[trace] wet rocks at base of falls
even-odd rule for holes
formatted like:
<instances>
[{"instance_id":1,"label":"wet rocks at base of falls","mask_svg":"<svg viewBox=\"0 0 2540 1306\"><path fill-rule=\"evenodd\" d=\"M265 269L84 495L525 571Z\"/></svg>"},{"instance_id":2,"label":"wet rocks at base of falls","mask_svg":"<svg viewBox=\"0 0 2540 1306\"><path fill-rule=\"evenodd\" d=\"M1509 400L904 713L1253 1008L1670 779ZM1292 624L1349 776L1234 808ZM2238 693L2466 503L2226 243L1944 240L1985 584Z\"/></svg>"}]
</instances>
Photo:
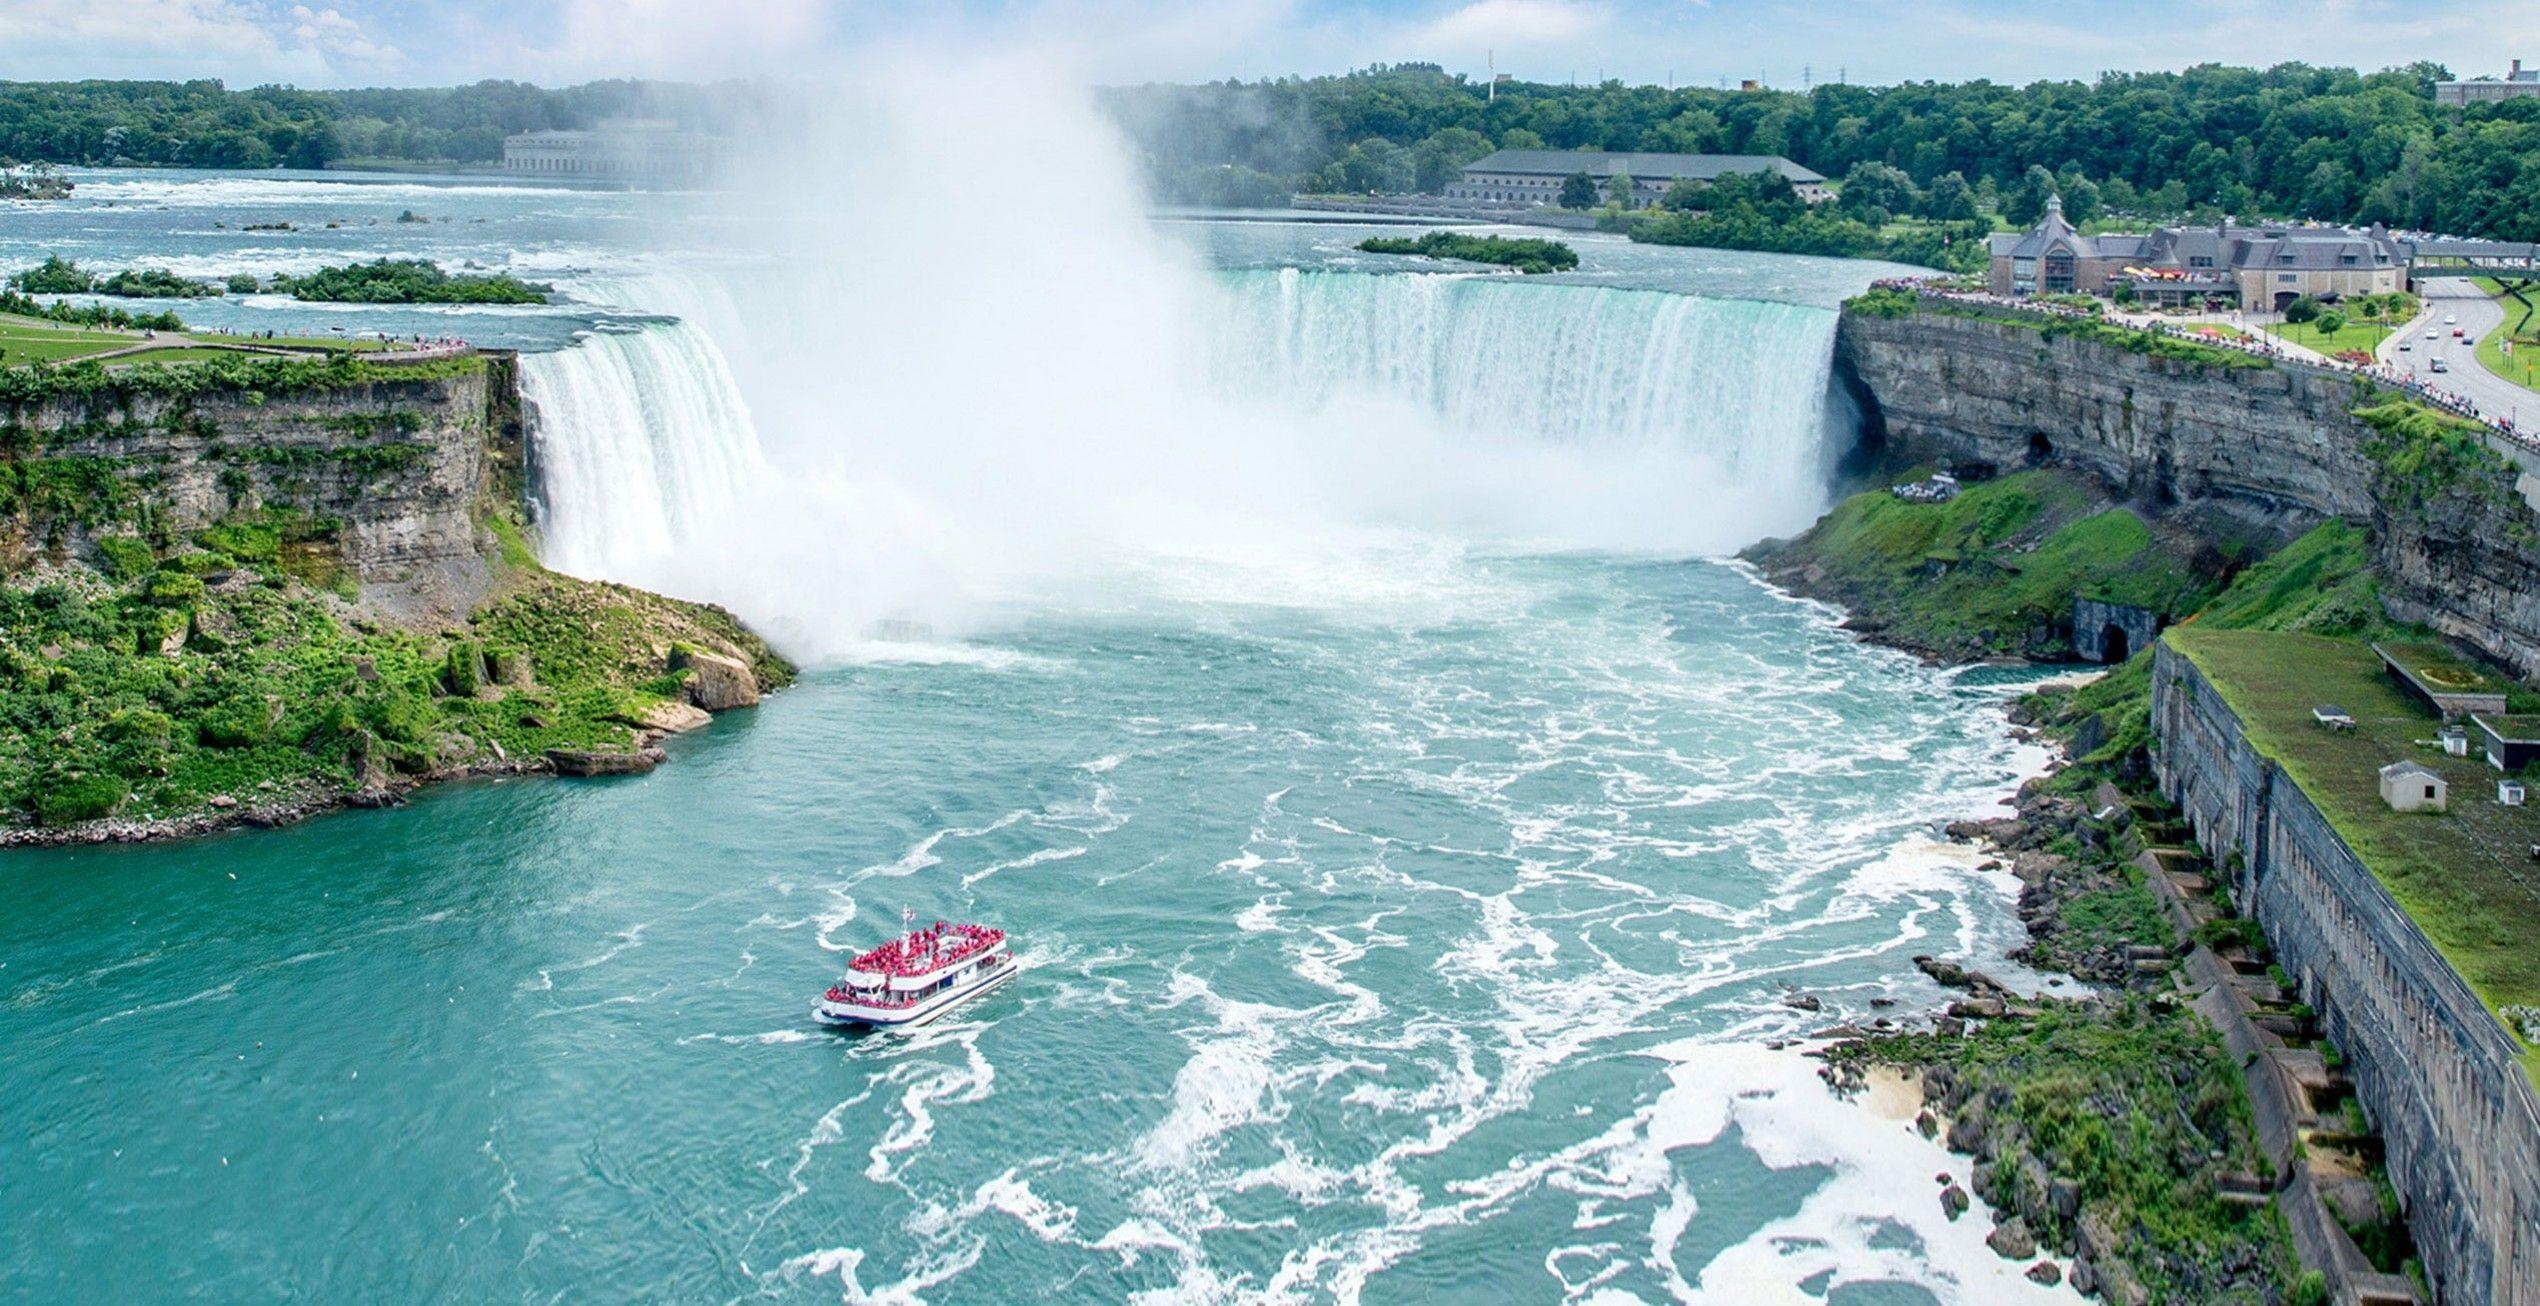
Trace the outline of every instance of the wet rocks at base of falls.
<instances>
[{"instance_id":1,"label":"wet rocks at base of falls","mask_svg":"<svg viewBox=\"0 0 2540 1306\"><path fill-rule=\"evenodd\" d=\"M686 671L685 692L690 703L708 712L718 712L734 708L755 706L761 698L761 689L756 676L748 664L736 658L695 649L681 648L671 653L670 668L675 671Z\"/></svg>"},{"instance_id":2,"label":"wet rocks at base of falls","mask_svg":"<svg viewBox=\"0 0 2540 1306\"><path fill-rule=\"evenodd\" d=\"M648 773L668 757L659 747L646 746L635 750L548 749L546 759L558 775L586 777L632 775Z\"/></svg>"}]
</instances>

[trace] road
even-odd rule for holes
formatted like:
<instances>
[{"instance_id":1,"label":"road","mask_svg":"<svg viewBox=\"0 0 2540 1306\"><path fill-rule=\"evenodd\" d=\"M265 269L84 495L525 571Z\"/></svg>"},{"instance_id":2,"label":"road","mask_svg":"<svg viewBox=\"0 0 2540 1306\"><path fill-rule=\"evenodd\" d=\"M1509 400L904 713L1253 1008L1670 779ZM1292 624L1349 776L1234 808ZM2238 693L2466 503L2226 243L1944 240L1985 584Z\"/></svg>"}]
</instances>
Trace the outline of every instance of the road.
<instances>
[{"instance_id":1,"label":"road","mask_svg":"<svg viewBox=\"0 0 2540 1306\"><path fill-rule=\"evenodd\" d=\"M2431 386L2468 398L2487 416L2509 419L2522 431L2540 431L2540 397L2487 371L2475 358L2474 343L2504 322L2504 308L2465 279L2429 280L2424 286L2426 311L2380 345L2380 361L2407 370ZM2439 357L2450 370L2437 374L2427 365ZM2447 315L2459 319L2453 326L2442 323ZM2455 339L2451 334L2456 326L2466 334ZM2434 340L2424 338L2428 329L2438 332ZM2403 351L2397 347L2403 342L2411 347Z\"/></svg>"}]
</instances>

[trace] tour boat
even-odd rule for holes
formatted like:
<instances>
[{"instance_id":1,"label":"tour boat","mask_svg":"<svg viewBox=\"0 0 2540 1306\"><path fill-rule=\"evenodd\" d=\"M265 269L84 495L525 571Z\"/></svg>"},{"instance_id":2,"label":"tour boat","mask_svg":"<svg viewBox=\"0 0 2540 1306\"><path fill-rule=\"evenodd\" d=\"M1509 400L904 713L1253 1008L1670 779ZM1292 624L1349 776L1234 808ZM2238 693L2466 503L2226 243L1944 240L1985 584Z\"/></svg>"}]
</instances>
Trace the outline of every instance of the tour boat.
<instances>
[{"instance_id":1,"label":"tour boat","mask_svg":"<svg viewBox=\"0 0 2540 1306\"><path fill-rule=\"evenodd\" d=\"M906 934L854 958L840 983L830 988L813 1009L814 1018L825 1024L882 1028L911 1028L923 1025L1009 979L1017 969L1004 931L989 926L938 922L928 929L909 927Z\"/></svg>"}]
</instances>

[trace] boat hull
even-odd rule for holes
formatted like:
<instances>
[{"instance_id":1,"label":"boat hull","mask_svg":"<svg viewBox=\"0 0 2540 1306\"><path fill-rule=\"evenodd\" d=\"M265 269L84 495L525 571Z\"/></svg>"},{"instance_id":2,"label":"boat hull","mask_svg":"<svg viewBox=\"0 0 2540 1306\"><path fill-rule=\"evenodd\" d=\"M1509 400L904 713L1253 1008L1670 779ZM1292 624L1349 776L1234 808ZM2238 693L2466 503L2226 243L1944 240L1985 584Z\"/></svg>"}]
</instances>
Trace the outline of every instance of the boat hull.
<instances>
[{"instance_id":1,"label":"boat hull","mask_svg":"<svg viewBox=\"0 0 2540 1306\"><path fill-rule=\"evenodd\" d=\"M1018 969L1010 960L972 983L955 987L903 1008L879 1009L822 1000L812 1010L813 1019L824 1024L843 1028L908 1029L923 1026L1010 980Z\"/></svg>"}]
</instances>

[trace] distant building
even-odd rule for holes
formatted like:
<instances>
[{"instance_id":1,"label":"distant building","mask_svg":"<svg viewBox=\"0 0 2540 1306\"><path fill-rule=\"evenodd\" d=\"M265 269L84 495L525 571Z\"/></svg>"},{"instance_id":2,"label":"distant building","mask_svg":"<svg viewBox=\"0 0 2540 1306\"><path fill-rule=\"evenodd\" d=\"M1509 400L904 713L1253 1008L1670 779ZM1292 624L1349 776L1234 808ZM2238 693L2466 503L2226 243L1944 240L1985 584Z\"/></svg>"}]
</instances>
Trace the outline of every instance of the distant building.
<instances>
[{"instance_id":1,"label":"distant building","mask_svg":"<svg viewBox=\"0 0 2540 1306\"><path fill-rule=\"evenodd\" d=\"M2004 296L2065 293L2110 294L2118 283L2131 284L2139 299L2165 306L2219 302L2260 311L2276 311L2299 297L2342 297L2398 291L2407 287L2408 251L2383 230L2284 224L2159 228L2148 234L2080 234L2065 217L2059 196L2051 196L2039 222L2027 233L1999 233L1990 237L1989 290Z\"/></svg>"},{"instance_id":2,"label":"distant building","mask_svg":"<svg viewBox=\"0 0 2540 1306\"><path fill-rule=\"evenodd\" d=\"M512 135L505 139L504 170L533 175L631 181L698 181L712 174L721 158L723 142L717 138L682 130L667 121L618 119L588 130L545 130Z\"/></svg>"},{"instance_id":3,"label":"distant building","mask_svg":"<svg viewBox=\"0 0 2540 1306\"><path fill-rule=\"evenodd\" d=\"M2540 69L2527 70L2517 58L2504 79L2485 78L2434 83L2434 99L2440 105L2460 106L2501 101L2540 95Z\"/></svg>"},{"instance_id":4,"label":"distant building","mask_svg":"<svg viewBox=\"0 0 2540 1306\"><path fill-rule=\"evenodd\" d=\"M2473 714L2470 719L2481 733L2486 759L2499 770L2516 773L2540 760L2540 717L2528 715L2503 715Z\"/></svg>"},{"instance_id":5,"label":"distant building","mask_svg":"<svg viewBox=\"0 0 2540 1306\"><path fill-rule=\"evenodd\" d=\"M1708 183L1730 173L1777 173L1789 181L1802 199L1814 204L1830 197L1824 176L1780 156L1503 149L1463 167L1461 180L1447 185L1443 198L1486 203L1557 204L1564 179L1583 171L1597 183L1600 202L1612 177L1624 173L1632 178L1632 208L1656 203L1678 180Z\"/></svg>"},{"instance_id":6,"label":"distant building","mask_svg":"<svg viewBox=\"0 0 2540 1306\"><path fill-rule=\"evenodd\" d=\"M2448 785L2440 775L2419 763L2411 761L2400 761L2381 768L2379 774L2379 794L2394 811L2409 812L2425 810L2440 812L2447 809Z\"/></svg>"}]
</instances>

